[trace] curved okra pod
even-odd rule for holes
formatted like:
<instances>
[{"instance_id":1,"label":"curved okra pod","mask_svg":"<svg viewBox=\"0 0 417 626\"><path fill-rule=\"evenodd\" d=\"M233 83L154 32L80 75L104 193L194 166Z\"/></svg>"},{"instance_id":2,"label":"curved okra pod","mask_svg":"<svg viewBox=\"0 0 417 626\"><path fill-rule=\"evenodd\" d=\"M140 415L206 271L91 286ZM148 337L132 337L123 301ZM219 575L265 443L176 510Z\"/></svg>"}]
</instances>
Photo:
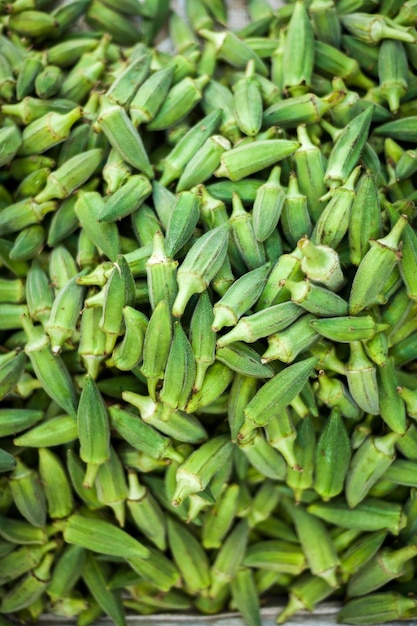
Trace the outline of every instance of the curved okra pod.
<instances>
[{"instance_id":1,"label":"curved okra pod","mask_svg":"<svg viewBox=\"0 0 417 626\"><path fill-rule=\"evenodd\" d=\"M120 370L125 371L130 371L140 363L142 356L145 333L148 324L148 320L144 314L130 306L123 307L124 334L122 342L117 345L113 351L112 358L116 367Z\"/></svg>"}]
</instances>

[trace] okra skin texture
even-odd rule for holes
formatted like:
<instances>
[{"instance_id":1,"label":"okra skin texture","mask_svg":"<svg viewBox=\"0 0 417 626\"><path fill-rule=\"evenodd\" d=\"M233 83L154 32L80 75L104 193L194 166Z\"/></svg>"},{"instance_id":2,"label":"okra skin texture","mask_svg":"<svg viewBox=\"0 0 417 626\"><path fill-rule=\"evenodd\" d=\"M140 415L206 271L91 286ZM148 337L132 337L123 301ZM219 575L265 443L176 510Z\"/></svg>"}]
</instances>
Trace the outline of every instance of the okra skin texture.
<instances>
[{"instance_id":1,"label":"okra skin texture","mask_svg":"<svg viewBox=\"0 0 417 626\"><path fill-rule=\"evenodd\" d=\"M417 97L416 0L295 0L274 11L266 0L249 0L250 25L234 31L227 27L226 0L185 0L187 21L170 11L167 0L80 0L56 9L54 0L0 0L3 11L0 39L0 398L0 559L0 620L36 621L46 610L86 626L106 613L116 626L126 626L128 609L141 614L194 609L207 614L237 608L249 626L260 626L262 598L276 591L289 597L277 624L303 609L311 611L324 599L346 597L338 619L357 624L417 617L417 604L413 594L417 516L417 399L416 182ZM173 56L159 46L159 30L166 19L175 50ZM90 32L80 33L75 21L85 16Z\"/></svg>"}]
</instances>

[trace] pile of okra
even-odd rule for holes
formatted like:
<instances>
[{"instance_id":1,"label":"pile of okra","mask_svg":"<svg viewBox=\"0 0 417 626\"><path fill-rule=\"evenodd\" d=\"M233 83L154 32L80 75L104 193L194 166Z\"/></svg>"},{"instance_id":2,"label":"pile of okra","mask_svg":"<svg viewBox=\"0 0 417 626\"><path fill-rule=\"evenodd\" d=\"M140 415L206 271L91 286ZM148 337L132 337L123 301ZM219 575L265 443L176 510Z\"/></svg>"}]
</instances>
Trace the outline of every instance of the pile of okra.
<instances>
[{"instance_id":1,"label":"pile of okra","mask_svg":"<svg viewBox=\"0 0 417 626\"><path fill-rule=\"evenodd\" d=\"M261 626L261 607L281 602L277 623L328 598L339 602L338 622L365 624L417 618L417 189L417 0L296 0L274 11L266 0L247 1L248 26L231 31L223 0L187 0L184 17L172 11L167 0L74 0L59 6L51 0L1 0L0 11L0 625L35 622L47 613L87 626L106 614L117 626L126 624L126 615L238 611L247 626ZM168 36L173 50L164 52L159 42Z\"/></svg>"}]
</instances>

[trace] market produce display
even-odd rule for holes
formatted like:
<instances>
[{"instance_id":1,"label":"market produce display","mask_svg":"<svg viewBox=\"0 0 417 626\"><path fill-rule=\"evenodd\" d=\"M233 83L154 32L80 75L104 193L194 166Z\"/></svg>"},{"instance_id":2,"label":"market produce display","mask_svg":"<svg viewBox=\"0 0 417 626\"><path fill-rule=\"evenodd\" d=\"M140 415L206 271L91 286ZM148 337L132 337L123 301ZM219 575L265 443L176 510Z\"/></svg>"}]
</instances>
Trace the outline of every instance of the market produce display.
<instances>
[{"instance_id":1,"label":"market produce display","mask_svg":"<svg viewBox=\"0 0 417 626\"><path fill-rule=\"evenodd\" d=\"M75 0L61 6L50 0L1 0L0 57L0 625L36 622L44 613L69 618L80 626L92 625L103 614L121 626L129 614L239 611L247 626L261 625L260 608L279 599L287 605L276 617L279 624L301 609L313 610L323 599L339 600L341 623L366 624L417 618L417 210L417 0L298 0L273 11L266 0L248 0L249 25L237 31L227 27L227 5L220 0L187 0L185 18L172 11L167 0ZM172 54L157 47L167 33L173 45Z\"/></svg>"}]
</instances>

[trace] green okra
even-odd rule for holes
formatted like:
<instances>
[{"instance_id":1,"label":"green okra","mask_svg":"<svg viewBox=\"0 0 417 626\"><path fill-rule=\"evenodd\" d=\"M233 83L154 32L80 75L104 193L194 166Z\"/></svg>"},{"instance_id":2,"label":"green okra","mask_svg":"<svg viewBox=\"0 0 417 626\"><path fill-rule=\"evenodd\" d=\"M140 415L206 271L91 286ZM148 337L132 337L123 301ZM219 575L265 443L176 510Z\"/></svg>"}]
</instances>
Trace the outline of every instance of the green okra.
<instances>
[{"instance_id":1,"label":"green okra","mask_svg":"<svg viewBox=\"0 0 417 626\"><path fill-rule=\"evenodd\" d=\"M146 487L140 485L137 474L133 469L128 472L129 490L127 505L135 524L145 535L149 539L161 550L166 549L166 524L161 507Z\"/></svg>"},{"instance_id":2,"label":"green okra","mask_svg":"<svg viewBox=\"0 0 417 626\"><path fill-rule=\"evenodd\" d=\"M407 223L406 215L402 215L387 236L370 242L371 246L359 265L353 281L349 300L350 312L356 314L370 304L373 298L377 296L383 288L382 284L386 276L391 273L399 259L399 245L403 231Z\"/></svg>"},{"instance_id":3,"label":"green okra","mask_svg":"<svg viewBox=\"0 0 417 626\"><path fill-rule=\"evenodd\" d=\"M213 308L214 319L212 326L212 330L217 331L226 326L235 326L241 316L254 305L260 294L263 289L270 268L268 263L248 272L235 281L222 298L216 302Z\"/></svg>"},{"instance_id":4,"label":"green okra","mask_svg":"<svg viewBox=\"0 0 417 626\"><path fill-rule=\"evenodd\" d=\"M217 33L205 29L201 29L200 34L209 41L215 44L217 51L218 57L224 60L229 64L237 68L245 68L248 62L253 59L255 65L256 71L263 75L267 74L266 66L258 56L244 41L240 39L231 31L225 31L222 33Z\"/></svg>"},{"instance_id":5,"label":"green okra","mask_svg":"<svg viewBox=\"0 0 417 626\"><path fill-rule=\"evenodd\" d=\"M133 124L136 128L142 123L150 122L154 118L161 107L168 93L173 77L174 71L174 67L168 67L160 70L156 71L147 78L139 88L131 101L129 105L129 113Z\"/></svg>"},{"instance_id":6,"label":"green okra","mask_svg":"<svg viewBox=\"0 0 417 626\"><path fill-rule=\"evenodd\" d=\"M263 243L257 240L255 234L252 214L245 210L241 199L237 193L233 193L232 198L232 212L229 219L232 240L244 264L251 270L258 268L265 264L265 252Z\"/></svg>"},{"instance_id":7,"label":"green okra","mask_svg":"<svg viewBox=\"0 0 417 626\"><path fill-rule=\"evenodd\" d=\"M180 573L175 564L166 556L156 548L149 546L149 558L144 559L135 557L128 560L129 564L134 571L141 575L142 578L155 586L157 585L161 592L168 592L172 587L179 585Z\"/></svg>"},{"instance_id":8,"label":"green okra","mask_svg":"<svg viewBox=\"0 0 417 626\"><path fill-rule=\"evenodd\" d=\"M227 253L227 243L229 234L227 225L225 225L213 229L201 236L191 247L187 253L185 258L179 267L177 274L178 292L172 308L172 314L176 317L181 317L189 300L194 293L201 293L207 289L208 285L220 268Z\"/></svg>"},{"instance_id":9,"label":"green okra","mask_svg":"<svg viewBox=\"0 0 417 626\"><path fill-rule=\"evenodd\" d=\"M307 237L302 237L297 244L297 248L302 252L301 269L310 280L323 284L333 291L338 291L344 283L344 279L339 256L335 250L328 246L322 245L316 245Z\"/></svg>"},{"instance_id":10,"label":"green okra","mask_svg":"<svg viewBox=\"0 0 417 626\"><path fill-rule=\"evenodd\" d=\"M48 514L53 519L61 519L66 517L71 514L74 504L70 482L63 465L58 456L50 450L46 448L39 448L39 475L42 481L46 499Z\"/></svg>"},{"instance_id":11,"label":"green okra","mask_svg":"<svg viewBox=\"0 0 417 626\"><path fill-rule=\"evenodd\" d=\"M319 337L312 323L316 319L312 314L308 313L303 315L290 326L276 333L269 335L268 340L268 348L262 355L262 363L268 363L276 359L285 363L292 363L298 355L306 350L317 341Z\"/></svg>"},{"instance_id":12,"label":"green okra","mask_svg":"<svg viewBox=\"0 0 417 626\"><path fill-rule=\"evenodd\" d=\"M299 187L296 174L291 172L286 196L282 209L281 224L286 240L294 247L303 236L309 236L312 231L312 227L310 215L308 209L308 201L307 196L301 193Z\"/></svg>"},{"instance_id":13,"label":"green okra","mask_svg":"<svg viewBox=\"0 0 417 626\"><path fill-rule=\"evenodd\" d=\"M148 320L142 312L138 311L132 307L127 305L123 309L123 319L125 330L122 342L117 345L113 351L112 356L114 363L119 370L126 371L130 371L140 363L142 356L144 338L148 322Z\"/></svg>"},{"instance_id":14,"label":"green okra","mask_svg":"<svg viewBox=\"0 0 417 626\"><path fill-rule=\"evenodd\" d=\"M124 527L126 514L125 507L125 503L128 493L128 487L126 479L125 471L120 458L112 445L110 443L109 458L99 465L95 481L95 485L97 492L97 496L100 503L111 508L120 527Z\"/></svg>"},{"instance_id":15,"label":"green okra","mask_svg":"<svg viewBox=\"0 0 417 626\"><path fill-rule=\"evenodd\" d=\"M44 227L39 224L33 224L20 231L15 240L13 247L10 252L11 259L17 261L26 261L34 259L41 251L44 246L46 238L46 233Z\"/></svg>"},{"instance_id":16,"label":"green okra","mask_svg":"<svg viewBox=\"0 0 417 626\"><path fill-rule=\"evenodd\" d=\"M207 115L197 124L189 130L162 161L163 171L160 183L166 185L175 179L181 177L184 169L187 165L198 152L213 133L217 130L222 113L218 110L212 112ZM198 182L202 182L200 178Z\"/></svg>"},{"instance_id":17,"label":"green okra","mask_svg":"<svg viewBox=\"0 0 417 626\"><path fill-rule=\"evenodd\" d=\"M277 165L272 170L267 182L257 190L252 212L254 233L257 240L263 242L269 237L276 228L281 215L286 197L283 189L280 184L280 178L281 170Z\"/></svg>"},{"instance_id":18,"label":"green okra","mask_svg":"<svg viewBox=\"0 0 417 626\"><path fill-rule=\"evenodd\" d=\"M286 484L293 490L295 504L298 504L302 499L305 492L313 486L314 463L317 440L312 418L308 413L297 425L296 430L296 437L294 441L293 451L295 460L295 464L287 470Z\"/></svg>"},{"instance_id":19,"label":"green okra","mask_svg":"<svg viewBox=\"0 0 417 626\"><path fill-rule=\"evenodd\" d=\"M311 357L293 364L284 369L263 385L245 409L245 421L239 434L240 438L243 439L255 429L260 426L266 425L271 415L271 411L279 411L285 408L294 398L304 385L312 371L316 362L315 357Z\"/></svg>"},{"instance_id":20,"label":"green okra","mask_svg":"<svg viewBox=\"0 0 417 626\"><path fill-rule=\"evenodd\" d=\"M48 585L50 578L50 570L54 558L54 554L46 554L43 558L39 565L30 572L13 587L8 592L2 599L1 610L4 613L12 613L28 607L43 595Z\"/></svg>"},{"instance_id":21,"label":"green okra","mask_svg":"<svg viewBox=\"0 0 417 626\"><path fill-rule=\"evenodd\" d=\"M73 417L66 415L59 415L48 419L44 422L35 425L24 433L14 439L14 444L18 446L31 447L51 447L68 443L76 440L78 435L76 422Z\"/></svg>"},{"instance_id":22,"label":"green okra","mask_svg":"<svg viewBox=\"0 0 417 626\"><path fill-rule=\"evenodd\" d=\"M242 342L234 342L226 346L216 348L216 359L225 364L232 370L240 374L247 376L252 376L256 378L272 378L274 371L269 365L265 364L256 350Z\"/></svg>"},{"instance_id":23,"label":"green okra","mask_svg":"<svg viewBox=\"0 0 417 626\"><path fill-rule=\"evenodd\" d=\"M163 403L169 406L169 412L178 408L183 411L186 406L194 384L196 373L196 366L192 346L186 334L179 321L174 321L172 340L167 358L164 375L164 381L158 396Z\"/></svg>"},{"instance_id":24,"label":"green okra","mask_svg":"<svg viewBox=\"0 0 417 626\"><path fill-rule=\"evenodd\" d=\"M0 398L3 399L12 391L17 384L23 373L27 362L27 359L24 351L19 351L15 350L10 352L10 358L0 364ZM6 422L4 426L7 434L8 425L13 424L15 418L18 418L19 414L14 412L19 410L17 409L10 409L10 413L5 415ZM20 415L23 419L22 423L23 427L25 423L24 419L25 412ZM12 430L10 434L11 434L15 431ZM0 427L0 434L2 430Z\"/></svg>"},{"instance_id":25,"label":"green okra","mask_svg":"<svg viewBox=\"0 0 417 626\"><path fill-rule=\"evenodd\" d=\"M306 609L310 611L313 611L317 603L326 598L333 592L333 587L321 577L308 573L304 573L291 584L291 589L289 593L289 600L287 605L277 618L277 624L285 623L288 617L300 610Z\"/></svg>"},{"instance_id":26,"label":"green okra","mask_svg":"<svg viewBox=\"0 0 417 626\"><path fill-rule=\"evenodd\" d=\"M335 523L344 528L351 528L366 531L388 530L392 535L398 535L407 522L406 516L400 505L375 498L367 497L353 509L350 509L344 498L336 498L334 501L326 503L314 503L309 505L308 510L322 519L331 523Z\"/></svg>"},{"instance_id":27,"label":"green okra","mask_svg":"<svg viewBox=\"0 0 417 626\"><path fill-rule=\"evenodd\" d=\"M135 301L135 284L134 279L128 264L123 255L119 255L114 265L104 288L104 301L102 307L102 316L99 323L100 328L105 332L107 337L106 350L110 353L114 347L117 336L120 334L123 320L123 310L125 306L132 306Z\"/></svg>"},{"instance_id":28,"label":"green okra","mask_svg":"<svg viewBox=\"0 0 417 626\"><path fill-rule=\"evenodd\" d=\"M71 158L63 165L49 174L44 188L36 197L36 202L44 203L52 199L65 199L88 180L98 168L102 158L102 149L92 149Z\"/></svg>"},{"instance_id":29,"label":"green okra","mask_svg":"<svg viewBox=\"0 0 417 626\"><path fill-rule=\"evenodd\" d=\"M345 54L337 47L324 41L315 40L315 53L314 57L315 65L321 72L332 77L340 77L347 85L367 89L372 88L375 84L361 70L358 60Z\"/></svg>"},{"instance_id":30,"label":"green okra","mask_svg":"<svg viewBox=\"0 0 417 626\"><path fill-rule=\"evenodd\" d=\"M189 400L185 409L188 414L192 413L205 407L220 397L233 379L234 372L225 364L215 360L213 364L209 366L206 372L205 378L200 388L194 391Z\"/></svg>"},{"instance_id":31,"label":"green okra","mask_svg":"<svg viewBox=\"0 0 417 626\"><path fill-rule=\"evenodd\" d=\"M131 166L127 164L118 152L112 147L108 156L106 163L103 168L102 173L103 178L107 185L106 190L106 194L114 194L119 188L122 185L127 181L131 172Z\"/></svg>"},{"instance_id":32,"label":"green okra","mask_svg":"<svg viewBox=\"0 0 417 626\"><path fill-rule=\"evenodd\" d=\"M151 179L154 175L141 137L138 131L136 130L126 112L120 105L110 103L104 100L100 113L97 119L97 123L100 129L105 135L110 144L123 158L128 164L142 172Z\"/></svg>"},{"instance_id":33,"label":"green okra","mask_svg":"<svg viewBox=\"0 0 417 626\"><path fill-rule=\"evenodd\" d=\"M221 435L206 442L196 451L189 456L178 468L176 474L176 488L173 497L173 504L176 506L193 493L203 491L206 487L214 475L230 455L232 450L232 445L227 436Z\"/></svg>"},{"instance_id":34,"label":"green okra","mask_svg":"<svg viewBox=\"0 0 417 626\"><path fill-rule=\"evenodd\" d=\"M234 97L234 112L236 121L241 131L248 136L255 136L260 130L262 123L262 114L263 110L261 89L255 75L255 63L253 59L248 63L244 77L237 81L233 87Z\"/></svg>"},{"instance_id":35,"label":"green okra","mask_svg":"<svg viewBox=\"0 0 417 626\"><path fill-rule=\"evenodd\" d=\"M246 622L251 626L261 626L260 604L253 574L250 569L242 565L238 570L231 582L231 593L234 604L242 615Z\"/></svg>"},{"instance_id":36,"label":"green okra","mask_svg":"<svg viewBox=\"0 0 417 626\"><path fill-rule=\"evenodd\" d=\"M348 547L341 557L341 566L345 578L348 579L350 575L361 569L377 552L386 538L387 533L383 531L378 531L371 533L367 533L361 536Z\"/></svg>"},{"instance_id":37,"label":"green okra","mask_svg":"<svg viewBox=\"0 0 417 626\"><path fill-rule=\"evenodd\" d=\"M80 315L83 302L85 288L76 282L77 276L74 276L59 292L55 298L48 321L45 325L45 332L49 335L51 342L51 347L53 354L58 354L61 352L64 342L71 339L75 330Z\"/></svg>"},{"instance_id":38,"label":"green okra","mask_svg":"<svg viewBox=\"0 0 417 626\"><path fill-rule=\"evenodd\" d=\"M47 541L46 529L35 526L24 520L8 517L1 515L0 518L2 523L1 530L1 536L10 543L18 545L44 545Z\"/></svg>"},{"instance_id":39,"label":"green okra","mask_svg":"<svg viewBox=\"0 0 417 626\"><path fill-rule=\"evenodd\" d=\"M370 172L366 172L361 178L356 191L356 195L353 201L348 230L350 249L350 255L351 261L358 266L368 250L370 246L370 240L374 240L380 236L382 231L381 216L381 211L376 181L374 176Z\"/></svg>"},{"instance_id":40,"label":"green okra","mask_svg":"<svg viewBox=\"0 0 417 626\"><path fill-rule=\"evenodd\" d=\"M320 400L322 402L330 408L336 408L346 417L353 419L360 419L361 411L349 392L346 386L339 378L327 376L324 370L319 370L318 375L318 382L319 384L317 393Z\"/></svg>"},{"instance_id":41,"label":"green okra","mask_svg":"<svg viewBox=\"0 0 417 626\"><path fill-rule=\"evenodd\" d=\"M185 78L171 88L156 115L147 125L148 130L162 130L170 127L181 121L196 105L202 99L202 91L209 80L209 77L203 75L196 79L189 77Z\"/></svg>"},{"instance_id":42,"label":"green okra","mask_svg":"<svg viewBox=\"0 0 417 626\"><path fill-rule=\"evenodd\" d=\"M289 407L277 414L274 414L264 427L264 429L268 443L274 448L280 452L288 464L289 468L298 470L298 467L295 452L295 441L297 434ZM254 390L251 395L250 400L254 394Z\"/></svg>"},{"instance_id":43,"label":"green okra","mask_svg":"<svg viewBox=\"0 0 417 626\"><path fill-rule=\"evenodd\" d=\"M207 556L198 540L194 536L186 527L172 518L168 518L168 539L174 560L184 580L186 587L191 594L195 594L209 588L210 584L209 562Z\"/></svg>"},{"instance_id":44,"label":"green okra","mask_svg":"<svg viewBox=\"0 0 417 626\"><path fill-rule=\"evenodd\" d=\"M246 405L254 396L258 386L258 381L254 378L238 374L235 375L230 388L229 399L227 410L227 418L231 433L231 438L233 442L237 442L238 433L244 421L244 410Z\"/></svg>"},{"instance_id":45,"label":"green okra","mask_svg":"<svg viewBox=\"0 0 417 626\"><path fill-rule=\"evenodd\" d=\"M205 142L195 153L188 162L180 176L177 186L176 191L179 192L192 188L194 185L203 183L212 176L219 166L222 154L231 148L231 144L229 140L220 135L211 135Z\"/></svg>"},{"instance_id":46,"label":"green okra","mask_svg":"<svg viewBox=\"0 0 417 626\"><path fill-rule=\"evenodd\" d=\"M283 284L289 291L291 295L291 301L307 311L316 315L328 317L335 315L345 316L348 312L348 303L335 293L329 290L316 285L307 278L303 281L297 282L283 279Z\"/></svg>"},{"instance_id":47,"label":"green okra","mask_svg":"<svg viewBox=\"0 0 417 626\"><path fill-rule=\"evenodd\" d=\"M398 392L397 376L393 357L389 356L386 361L384 366L378 368L378 385L380 408L380 415L384 422L388 424L391 430L395 433L402 435L405 431L407 427L406 412L406 406L402 397Z\"/></svg>"},{"instance_id":48,"label":"green okra","mask_svg":"<svg viewBox=\"0 0 417 626\"><path fill-rule=\"evenodd\" d=\"M350 358L346 365L346 374L349 390L356 403L361 409L370 414L379 414L379 396L375 365L367 357L363 347L360 341L355 341L350 343Z\"/></svg>"},{"instance_id":49,"label":"green okra","mask_svg":"<svg viewBox=\"0 0 417 626\"><path fill-rule=\"evenodd\" d=\"M308 125L320 122L322 116L330 110L343 96L342 94L335 92L321 98L313 93L308 93L281 100L269 106L264 112L263 120L264 124L280 126L284 128L295 128L302 124Z\"/></svg>"},{"instance_id":50,"label":"green okra","mask_svg":"<svg viewBox=\"0 0 417 626\"><path fill-rule=\"evenodd\" d=\"M353 624L365 624L387 622L393 619L405 619L414 617L416 612L416 607L415 600L402 595L400 593L392 591L387 591L380 593L370 594L363 598L356 598L348 602L341 610L338 616L338 621Z\"/></svg>"},{"instance_id":51,"label":"green okra","mask_svg":"<svg viewBox=\"0 0 417 626\"><path fill-rule=\"evenodd\" d=\"M394 23L394 27L390 25L391 21L378 13L372 15L360 12L347 14L341 17L342 24L357 38L371 45L379 42L383 39L391 39L413 43L415 42L415 36L407 28Z\"/></svg>"},{"instance_id":52,"label":"green okra","mask_svg":"<svg viewBox=\"0 0 417 626\"><path fill-rule=\"evenodd\" d=\"M147 204L142 204L139 210L134 211L131 215L131 223L135 237L140 245L152 244L155 234L161 230L161 224L154 210Z\"/></svg>"},{"instance_id":53,"label":"green okra","mask_svg":"<svg viewBox=\"0 0 417 626\"><path fill-rule=\"evenodd\" d=\"M314 489L322 498L325 502L329 500L342 492L349 464L351 453L349 440L346 428L341 417L340 413L337 409L333 409L328 418L326 424L319 437L316 450L315 457Z\"/></svg>"},{"instance_id":54,"label":"green okra","mask_svg":"<svg viewBox=\"0 0 417 626\"><path fill-rule=\"evenodd\" d=\"M348 230L351 212L355 197L355 187L360 171L359 165L351 173L348 177L345 183L334 189L330 199L322 211L315 226L312 237L315 243L329 246L335 249L342 240Z\"/></svg>"},{"instance_id":55,"label":"green okra","mask_svg":"<svg viewBox=\"0 0 417 626\"><path fill-rule=\"evenodd\" d=\"M224 177L228 178L232 181L238 181L264 169L280 161L294 153L299 146L298 142L284 139L271 139L269 140L261 140L240 145L226 151L221 155L220 162L220 166L214 174L218 177Z\"/></svg>"},{"instance_id":56,"label":"green okra","mask_svg":"<svg viewBox=\"0 0 417 626\"><path fill-rule=\"evenodd\" d=\"M258 473L263 477L281 481L285 479L287 468L284 459L278 451L270 446L265 437L259 430L250 440L238 440L239 448L243 453L252 467L256 469Z\"/></svg>"},{"instance_id":57,"label":"green okra","mask_svg":"<svg viewBox=\"0 0 417 626\"><path fill-rule=\"evenodd\" d=\"M330 586L337 587L338 585L336 574L336 569L340 562L335 550L332 540L326 528L320 519L312 514L300 505L296 506L287 499L285 499L284 504L285 508L293 520L295 528L311 571L315 575L319 576L325 580Z\"/></svg>"},{"instance_id":58,"label":"green okra","mask_svg":"<svg viewBox=\"0 0 417 626\"><path fill-rule=\"evenodd\" d=\"M216 333L212 329L214 318L212 307L208 293L205 290L200 296L194 309L190 324L190 332L189 336L194 357L196 370L193 386L194 391L200 390L203 384L207 368L215 361Z\"/></svg>"},{"instance_id":59,"label":"green okra","mask_svg":"<svg viewBox=\"0 0 417 626\"><path fill-rule=\"evenodd\" d=\"M115 192L107 197L103 207L98 216L98 222L103 223L114 222L127 216L138 210L152 192L152 186L148 178L143 175L130 175L127 179Z\"/></svg>"},{"instance_id":60,"label":"green okra","mask_svg":"<svg viewBox=\"0 0 417 626\"><path fill-rule=\"evenodd\" d=\"M384 473L395 458L395 444L399 436L395 433L388 433L390 434L380 437L367 438L353 456L350 464L346 479L346 498L350 507L354 508L357 504L363 500L372 486Z\"/></svg>"},{"instance_id":61,"label":"green okra","mask_svg":"<svg viewBox=\"0 0 417 626\"><path fill-rule=\"evenodd\" d=\"M75 417L77 410L77 398L75 388L67 368L59 356L54 356L51 350L49 339L39 326L34 326L27 316L23 315L21 319L28 341L25 347L25 351L31 362L37 378L41 381L43 387L51 398L57 402L69 415Z\"/></svg>"},{"instance_id":62,"label":"green okra","mask_svg":"<svg viewBox=\"0 0 417 626\"><path fill-rule=\"evenodd\" d=\"M278 540L272 540L263 541L250 545L247 550L242 564L249 567L257 567L272 571L287 573L294 575L300 574L306 568L306 560L301 548L295 544Z\"/></svg>"},{"instance_id":63,"label":"green okra","mask_svg":"<svg viewBox=\"0 0 417 626\"><path fill-rule=\"evenodd\" d=\"M88 374L85 378L83 390L80 399L77 415L77 429L80 442L80 457L87 465L86 473L84 479L84 486L90 487L94 484L100 465L104 463L109 458L110 450L110 427L108 413L102 396L93 379Z\"/></svg>"},{"instance_id":64,"label":"green okra","mask_svg":"<svg viewBox=\"0 0 417 626\"><path fill-rule=\"evenodd\" d=\"M386 39L381 44L379 49L378 66L380 89L381 95L386 99L391 112L396 113L399 108L401 98L406 94L408 86L408 64L406 52L404 44L400 41L391 39Z\"/></svg>"},{"instance_id":65,"label":"green okra","mask_svg":"<svg viewBox=\"0 0 417 626\"><path fill-rule=\"evenodd\" d=\"M143 360L141 368L141 372L147 379L148 390L152 398L156 400L156 389L158 381L163 378L172 338L172 323L167 301L162 299L156 306L150 318L145 334L143 349Z\"/></svg>"},{"instance_id":66,"label":"green okra","mask_svg":"<svg viewBox=\"0 0 417 626\"><path fill-rule=\"evenodd\" d=\"M308 15L305 5L301 2L296 2L288 26L284 45L283 64L283 82L284 89L288 89L289 93L293 96L303 95L309 88L311 81L314 63L314 38L313 27Z\"/></svg>"},{"instance_id":67,"label":"green okra","mask_svg":"<svg viewBox=\"0 0 417 626\"><path fill-rule=\"evenodd\" d=\"M351 316L343 316L313 320L311 324L318 333L330 340L339 342L366 341L372 338L376 333L386 330L390 327L386 324L378 324L371 315Z\"/></svg>"},{"instance_id":68,"label":"green okra","mask_svg":"<svg viewBox=\"0 0 417 626\"><path fill-rule=\"evenodd\" d=\"M30 468L18 458L16 458L16 463L10 475L10 488L14 504L24 519L34 526L41 528L45 526L47 513L45 493L38 472Z\"/></svg>"},{"instance_id":69,"label":"green okra","mask_svg":"<svg viewBox=\"0 0 417 626\"><path fill-rule=\"evenodd\" d=\"M168 257L174 258L178 252L187 242L193 234L200 217L200 199L198 195L191 191L183 191L178 193L176 201L172 209L166 229L165 240L165 245Z\"/></svg>"}]
</instances>

